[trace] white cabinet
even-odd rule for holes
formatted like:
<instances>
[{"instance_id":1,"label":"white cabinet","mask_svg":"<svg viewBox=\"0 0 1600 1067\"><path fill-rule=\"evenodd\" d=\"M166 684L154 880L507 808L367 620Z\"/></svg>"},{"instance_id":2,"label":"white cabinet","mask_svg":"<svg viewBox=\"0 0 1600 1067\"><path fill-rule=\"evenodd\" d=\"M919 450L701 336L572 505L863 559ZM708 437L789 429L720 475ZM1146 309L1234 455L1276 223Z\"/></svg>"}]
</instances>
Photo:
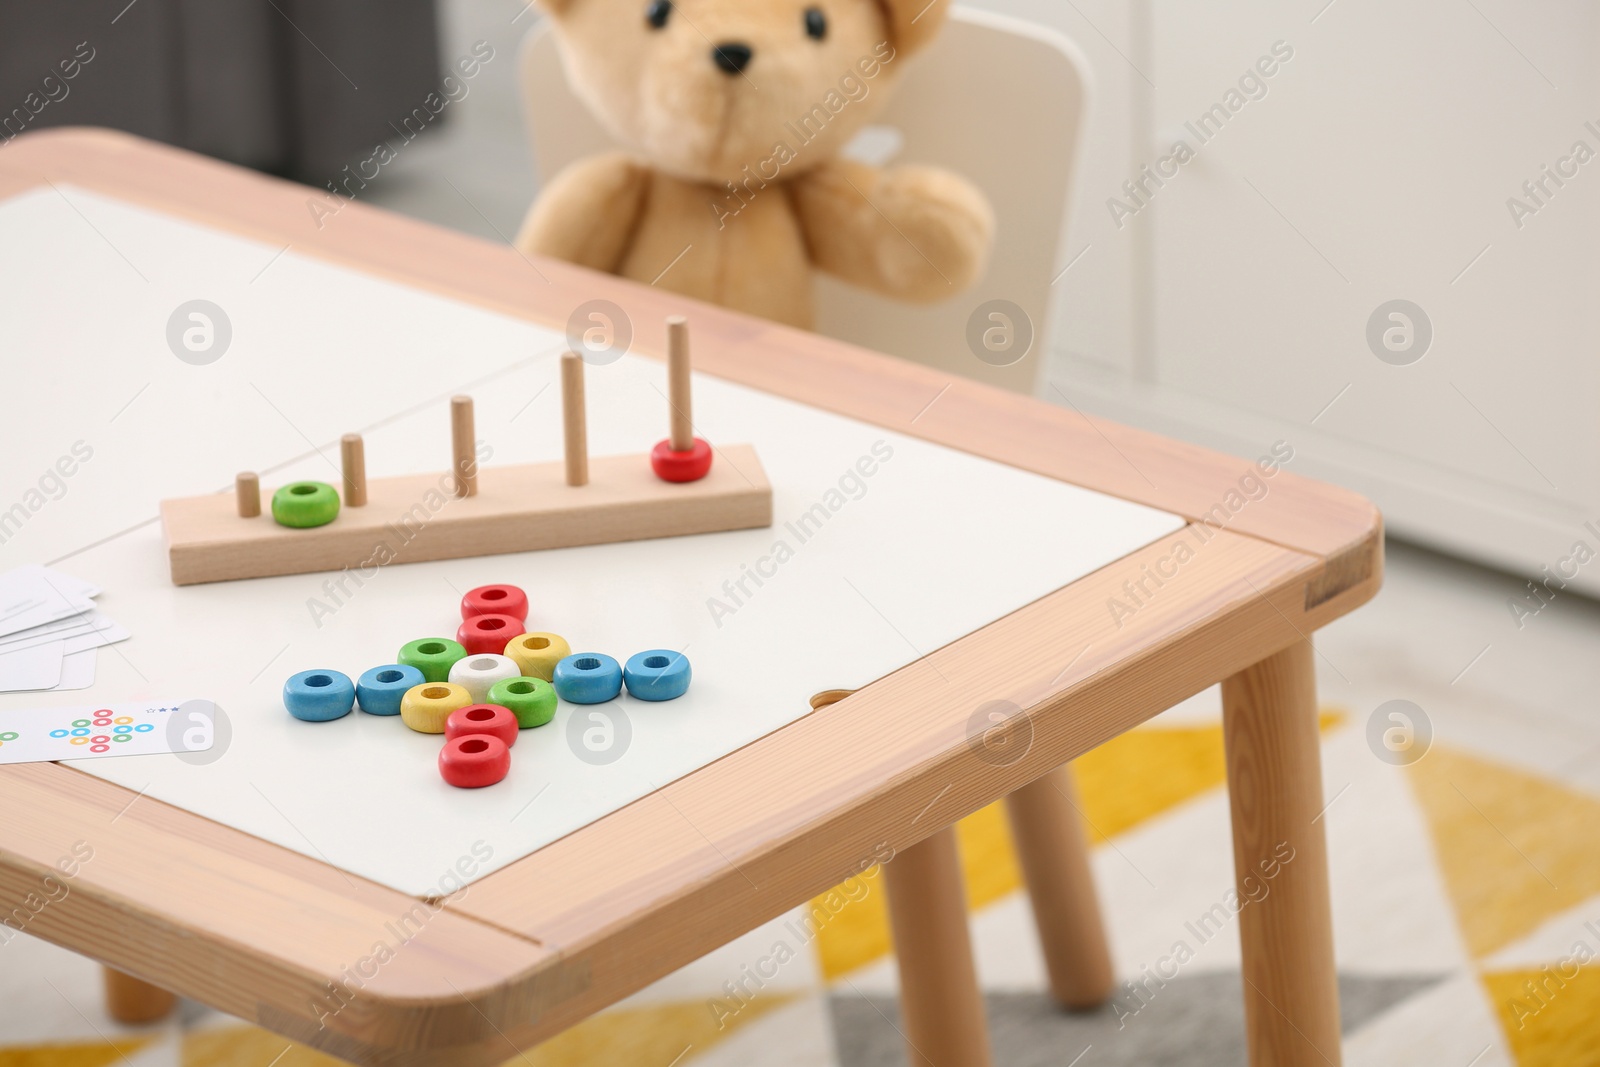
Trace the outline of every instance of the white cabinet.
<instances>
[{"instance_id":1,"label":"white cabinet","mask_svg":"<svg viewBox=\"0 0 1600 1067\"><path fill-rule=\"evenodd\" d=\"M1595 235L1600 201L1600 102L1594 69L1600 17L1594 5L1564 0L1528 6L1503 0L1292 3L1244 0L1102 4L1002 0L986 5L1049 23L1073 37L1093 59L1096 89L1069 246L1087 252L1062 280L1051 380L1081 408L1251 457L1280 438L1296 448L1291 470L1349 485L1380 503L1396 533L1530 575L1561 564L1581 539L1597 553L1592 563L1563 565L1577 588L1600 593L1600 362L1594 350ZM1369 319L1397 299L1421 309L1410 327L1433 336L1422 357L1368 345ZM1182 139L1193 155L1158 185L1144 175ZM1377 333L1407 325L1383 315ZM1122 183L1144 179L1138 202Z\"/></svg>"}]
</instances>

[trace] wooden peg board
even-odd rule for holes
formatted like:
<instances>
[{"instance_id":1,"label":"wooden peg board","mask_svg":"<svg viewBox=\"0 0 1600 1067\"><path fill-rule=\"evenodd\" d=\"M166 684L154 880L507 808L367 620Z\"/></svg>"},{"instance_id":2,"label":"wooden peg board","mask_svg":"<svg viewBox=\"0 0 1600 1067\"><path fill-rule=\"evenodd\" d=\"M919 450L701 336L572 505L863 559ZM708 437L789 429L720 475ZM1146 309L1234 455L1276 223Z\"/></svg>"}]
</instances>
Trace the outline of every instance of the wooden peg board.
<instances>
[{"instance_id":1,"label":"wooden peg board","mask_svg":"<svg viewBox=\"0 0 1600 1067\"><path fill-rule=\"evenodd\" d=\"M721 446L710 473L698 482L668 483L656 477L645 454L589 458L589 484L569 487L564 462L480 468L475 496L457 498L449 472L370 479L364 507L343 507L332 524L306 529L282 527L267 514L242 519L232 493L163 500L161 510L174 585L345 569L367 569L393 562L416 562L766 527L772 524L772 490L754 448L748 445Z\"/></svg>"}]
</instances>

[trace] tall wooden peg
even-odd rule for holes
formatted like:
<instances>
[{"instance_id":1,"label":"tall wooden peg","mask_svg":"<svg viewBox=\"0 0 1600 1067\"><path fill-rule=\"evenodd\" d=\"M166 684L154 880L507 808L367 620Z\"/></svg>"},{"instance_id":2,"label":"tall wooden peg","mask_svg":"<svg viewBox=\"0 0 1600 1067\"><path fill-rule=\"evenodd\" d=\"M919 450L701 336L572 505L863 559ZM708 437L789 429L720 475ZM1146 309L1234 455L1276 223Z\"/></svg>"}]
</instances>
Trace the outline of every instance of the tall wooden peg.
<instances>
[{"instance_id":1,"label":"tall wooden peg","mask_svg":"<svg viewBox=\"0 0 1600 1067\"><path fill-rule=\"evenodd\" d=\"M358 434L346 434L341 439L341 465L342 463L344 505L348 507L358 507L365 506L367 502L367 492L363 438Z\"/></svg>"},{"instance_id":2,"label":"tall wooden peg","mask_svg":"<svg viewBox=\"0 0 1600 1067\"><path fill-rule=\"evenodd\" d=\"M668 360L669 368L670 446L673 451L687 452L693 449L694 443L692 409L691 366L687 319L681 316L668 317Z\"/></svg>"},{"instance_id":3,"label":"tall wooden peg","mask_svg":"<svg viewBox=\"0 0 1600 1067\"><path fill-rule=\"evenodd\" d=\"M650 460L654 473L664 481L680 483L696 481L706 476L711 466L713 454L707 442L695 436L693 423L691 369L687 320L681 316L668 317L669 437L659 442L652 451Z\"/></svg>"},{"instance_id":4,"label":"tall wooden peg","mask_svg":"<svg viewBox=\"0 0 1600 1067\"><path fill-rule=\"evenodd\" d=\"M258 475L253 472L241 472L236 477L236 496L238 516L248 518L261 516L260 488Z\"/></svg>"},{"instance_id":5,"label":"tall wooden peg","mask_svg":"<svg viewBox=\"0 0 1600 1067\"><path fill-rule=\"evenodd\" d=\"M453 469L456 478L455 496L462 498L471 497L477 494L477 470L474 410L472 397L459 395L451 398Z\"/></svg>"},{"instance_id":6,"label":"tall wooden peg","mask_svg":"<svg viewBox=\"0 0 1600 1067\"><path fill-rule=\"evenodd\" d=\"M567 485L582 486L588 483L588 469L584 365L582 357L575 353L569 352L562 356L561 363L565 464Z\"/></svg>"}]
</instances>

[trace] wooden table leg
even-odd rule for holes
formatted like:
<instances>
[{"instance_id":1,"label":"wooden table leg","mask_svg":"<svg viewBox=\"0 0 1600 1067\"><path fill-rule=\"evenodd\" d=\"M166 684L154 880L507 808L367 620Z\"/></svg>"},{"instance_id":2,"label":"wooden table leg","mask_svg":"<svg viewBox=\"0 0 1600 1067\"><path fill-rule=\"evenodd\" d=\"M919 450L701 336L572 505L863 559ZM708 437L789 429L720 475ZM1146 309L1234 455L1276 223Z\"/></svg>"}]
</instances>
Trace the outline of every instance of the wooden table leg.
<instances>
[{"instance_id":1,"label":"wooden table leg","mask_svg":"<svg viewBox=\"0 0 1600 1067\"><path fill-rule=\"evenodd\" d=\"M1319 815L1324 808L1313 653L1310 641L1302 641L1225 681L1222 686L1225 739L1238 895L1245 903L1239 915L1248 1042L1252 1067L1338 1067L1341 1061L1339 1002L1333 946L1326 841Z\"/></svg>"},{"instance_id":2,"label":"wooden table leg","mask_svg":"<svg viewBox=\"0 0 1600 1067\"><path fill-rule=\"evenodd\" d=\"M1013 836L1029 895L1054 998L1065 1007L1076 1010L1091 1009L1105 1002L1113 990L1114 976L1098 899L1089 862L1087 843L1077 805L1076 782L1069 763L1009 795L1006 805Z\"/></svg>"},{"instance_id":3,"label":"wooden table leg","mask_svg":"<svg viewBox=\"0 0 1600 1067\"><path fill-rule=\"evenodd\" d=\"M949 827L900 853L884 867L892 931L900 978L902 1027L912 1067L988 1067L991 1063L986 1016L972 955L963 879L954 829Z\"/></svg>"},{"instance_id":4,"label":"wooden table leg","mask_svg":"<svg viewBox=\"0 0 1600 1067\"><path fill-rule=\"evenodd\" d=\"M157 1021L168 1015L175 1006L176 998L172 993L109 967L103 967L105 1001L108 1014L119 1023L134 1025Z\"/></svg>"}]
</instances>

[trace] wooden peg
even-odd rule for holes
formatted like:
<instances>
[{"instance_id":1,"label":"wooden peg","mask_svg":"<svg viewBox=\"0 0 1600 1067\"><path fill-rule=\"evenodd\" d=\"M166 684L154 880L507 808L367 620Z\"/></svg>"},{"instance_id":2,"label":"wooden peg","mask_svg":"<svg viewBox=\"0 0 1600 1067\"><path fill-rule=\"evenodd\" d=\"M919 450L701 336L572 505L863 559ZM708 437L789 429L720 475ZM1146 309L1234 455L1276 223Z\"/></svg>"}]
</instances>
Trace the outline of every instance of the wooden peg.
<instances>
[{"instance_id":1,"label":"wooden peg","mask_svg":"<svg viewBox=\"0 0 1600 1067\"><path fill-rule=\"evenodd\" d=\"M258 517L261 513L260 490L258 474L251 472L241 472L236 477L236 495L238 516L247 518Z\"/></svg>"},{"instance_id":2,"label":"wooden peg","mask_svg":"<svg viewBox=\"0 0 1600 1067\"><path fill-rule=\"evenodd\" d=\"M473 402L471 396L457 395L451 400L453 460L453 471L456 476L455 496L463 498L477 495L477 472L475 427Z\"/></svg>"},{"instance_id":3,"label":"wooden peg","mask_svg":"<svg viewBox=\"0 0 1600 1067\"><path fill-rule=\"evenodd\" d=\"M581 356L571 351L562 356L561 368L566 479L569 486L582 486L588 483L588 468L584 379L584 364Z\"/></svg>"},{"instance_id":4,"label":"wooden peg","mask_svg":"<svg viewBox=\"0 0 1600 1067\"><path fill-rule=\"evenodd\" d=\"M694 446L693 422L692 415L691 366L687 320L682 315L667 318L668 338L670 428L670 448L677 452L690 452Z\"/></svg>"},{"instance_id":5,"label":"wooden peg","mask_svg":"<svg viewBox=\"0 0 1600 1067\"><path fill-rule=\"evenodd\" d=\"M348 507L361 507L367 504L367 492L363 438L358 434L346 434L341 439L341 461L342 465L344 505Z\"/></svg>"}]
</instances>

